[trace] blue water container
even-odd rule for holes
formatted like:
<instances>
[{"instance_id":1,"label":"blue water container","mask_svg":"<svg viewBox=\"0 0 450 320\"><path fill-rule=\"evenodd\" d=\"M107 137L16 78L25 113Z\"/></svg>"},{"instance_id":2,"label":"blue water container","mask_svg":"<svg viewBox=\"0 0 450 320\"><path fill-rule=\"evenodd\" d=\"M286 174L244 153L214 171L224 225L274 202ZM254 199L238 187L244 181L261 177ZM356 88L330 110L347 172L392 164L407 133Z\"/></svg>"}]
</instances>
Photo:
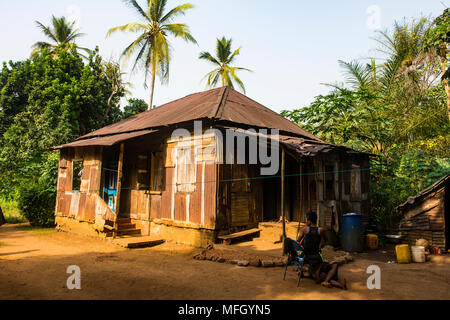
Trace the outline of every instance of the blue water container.
<instances>
[{"instance_id":1,"label":"blue water container","mask_svg":"<svg viewBox=\"0 0 450 320\"><path fill-rule=\"evenodd\" d=\"M342 246L343 250L350 252L359 252L363 251L364 239L363 218L363 214L351 213L343 215L341 235L342 239Z\"/></svg>"}]
</instances>

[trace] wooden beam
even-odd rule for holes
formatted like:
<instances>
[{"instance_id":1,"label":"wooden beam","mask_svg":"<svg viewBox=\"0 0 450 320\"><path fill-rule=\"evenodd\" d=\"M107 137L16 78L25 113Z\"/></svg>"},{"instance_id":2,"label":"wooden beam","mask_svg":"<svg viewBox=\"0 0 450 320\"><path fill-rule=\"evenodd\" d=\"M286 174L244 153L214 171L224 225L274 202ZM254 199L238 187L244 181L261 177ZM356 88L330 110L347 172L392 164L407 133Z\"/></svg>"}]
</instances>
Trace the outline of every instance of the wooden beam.
<instances>
[{"instance_id":1,"label":"wooden beam","mask_svg":"<svg viewBox=\"0 0 450 320\"><path fill-rule=\"evenodd\" d=\"M283 254L285 251L284 244L286 237L285 213L285 208L284 204L285 198L285 185L284 187L285 181L285 150L283 146L281 146L282 155L281 156L281 204L282 222L283 242Z\"/></svg>"},{"instance_id":2,"label":"wooden beam","mask_svg":"<svg viewBox=\"0 0 450 320\"><path fill-rule=\"evenodd\" d=\"M116 186L117 190L116 191L116 197L115 214L116 218L114 222L113 238L114 237L116 237L118 229L118 220L120 204L121 185L122 179L123 158L124 152L124 143L120 143L120 149L118 165L117 185Z\"/></svg>"}]
</instances>

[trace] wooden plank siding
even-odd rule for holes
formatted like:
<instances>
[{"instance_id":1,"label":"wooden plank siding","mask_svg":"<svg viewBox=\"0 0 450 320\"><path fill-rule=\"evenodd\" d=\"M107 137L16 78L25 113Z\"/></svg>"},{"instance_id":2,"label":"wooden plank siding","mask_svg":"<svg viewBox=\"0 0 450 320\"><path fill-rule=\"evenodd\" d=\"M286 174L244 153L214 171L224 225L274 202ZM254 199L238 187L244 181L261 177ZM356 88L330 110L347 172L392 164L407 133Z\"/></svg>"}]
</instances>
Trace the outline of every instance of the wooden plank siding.
<instances>
[{"instance_id":1,"label":"wooden plank siding","mask_svg":"<svg viewBox=\"0 0 450 320\"><path fill-rule=\"evenodd\" d=\"M449 245L446 242L445 205L445 188L442 187L417 200L402 211L404 215L400 223L399 230L403 231L407 233L407 237L411 244L415 244L415 241L422 238L428 240L431 245L437 247L444 249Z\"/></svg>"},{"instance_id":2,"label":"wooden plank siding","mask_svg":"<svg viewBox=\"0 0 450 320\"><path fill-rule=\"evenodd\" d=\"M199 160L199 153L205 151L205 148L215 141L210 137L206 137L197 150L192 150L192 165L179 161L181 158L173 159L173 157L181 155L177 150L183 150L183 156L188 148L194 148L194 138L188 141L184 141L180 143L168 140L164 148L165 152L164 173L166 184L160 195L151 195L151 219L171 221L177 224L200 228L216 229L216 182L217 167L215 163L212 159Z\"/></svg>"}]
</instances>

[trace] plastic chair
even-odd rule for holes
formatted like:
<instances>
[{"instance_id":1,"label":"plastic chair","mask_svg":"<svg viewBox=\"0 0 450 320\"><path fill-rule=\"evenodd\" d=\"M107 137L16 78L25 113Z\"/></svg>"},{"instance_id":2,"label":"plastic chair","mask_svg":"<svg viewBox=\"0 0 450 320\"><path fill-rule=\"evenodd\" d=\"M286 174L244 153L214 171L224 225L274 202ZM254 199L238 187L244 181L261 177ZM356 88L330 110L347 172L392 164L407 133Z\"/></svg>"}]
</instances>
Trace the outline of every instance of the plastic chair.
<instances>
[{"instance_id":1,"label":"plastic chair","mask_svg":"<svg viewBox=\"0 0 450 320\"><path fill-rule=\"evenodd\" d=\"M287 261L284 269L284 273L283 280L287 279L286 278L287 270L288 266L292 264L297 267L297 278L298 276L297 283L297 287L299 287L300 283L300 279L302 278L303 274L304 260L303 253L297 254L295 254L289 253Z\"/></svg>"}]
</instances>

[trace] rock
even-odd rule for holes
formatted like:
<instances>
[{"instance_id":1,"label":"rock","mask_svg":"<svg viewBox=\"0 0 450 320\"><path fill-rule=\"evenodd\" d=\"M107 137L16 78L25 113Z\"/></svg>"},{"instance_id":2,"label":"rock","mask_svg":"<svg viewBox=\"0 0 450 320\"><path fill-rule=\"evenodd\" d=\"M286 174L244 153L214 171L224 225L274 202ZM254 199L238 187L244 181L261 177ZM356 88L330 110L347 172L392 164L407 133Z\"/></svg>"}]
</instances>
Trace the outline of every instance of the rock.
<instances>
[{"instance_id":1,"label":"rock","mask_svg":"<svg viewBox=\"0 0 450 320\"><path fill-rule=\"evenodd\" d=\"M345 258L346 262L349 263L347 262L352 262L354 260L352 256L350 255L346 255Z\"/></svg>"},{"instance_id":2,"label":"rock","mask_svg":"<svg viewBox=\"0 0 450 320\"><path fill-rule=\"evenodd\" d=\"M249 265L249 261L245 260L241 260L237 262L237 265L240 266L245 266L245 267Z\"/></svg>"},{"instance_id":3,"label":"rock","mask_svg":"<svg viewBox=\"0 0 450 320\"><path fill-rule=\"evenodd\" d=\"M286 263L282 261L276 261L275 264L276 267L284 267Z\"/></svg>"},{"instance_id":4,"label":"rock","mask_svg":"<svg viewBox=\"0 0 450 320\"><path fill-rule=\"evenodd\" d=\"M217 259L216 262L223 263L226 261L223 257L221 257Z\"/></svg>"},{"instance_id":5,"label":"rock","mask_svg":"<svg viewBox=\"0 0 450 320\"><path fill-rule=\"evenodd\" d=\"M274 266L274 262L272 261L261 261L261 266L264 267L272 267Z\"/></svg>"},{"instance_id":6,"label":"rock","mask_svg":"<svg viewBox=\"0 0 450 320\"><path fill-rule=\"evenodd\" d=\"M261 261L258 259L253 259L249 261L249 265L255 267L259 267L261 265Z\"/></svg>"},{"instance_id":7,"label":"rock","mask_svg":"<svg viewBox=\"0 0 450 320\"><path fill-rule=\"evenodd\" d=\"M233 264L238 264L238 260L231 260L230 263Z\"/></svg>"}]
</instances>

